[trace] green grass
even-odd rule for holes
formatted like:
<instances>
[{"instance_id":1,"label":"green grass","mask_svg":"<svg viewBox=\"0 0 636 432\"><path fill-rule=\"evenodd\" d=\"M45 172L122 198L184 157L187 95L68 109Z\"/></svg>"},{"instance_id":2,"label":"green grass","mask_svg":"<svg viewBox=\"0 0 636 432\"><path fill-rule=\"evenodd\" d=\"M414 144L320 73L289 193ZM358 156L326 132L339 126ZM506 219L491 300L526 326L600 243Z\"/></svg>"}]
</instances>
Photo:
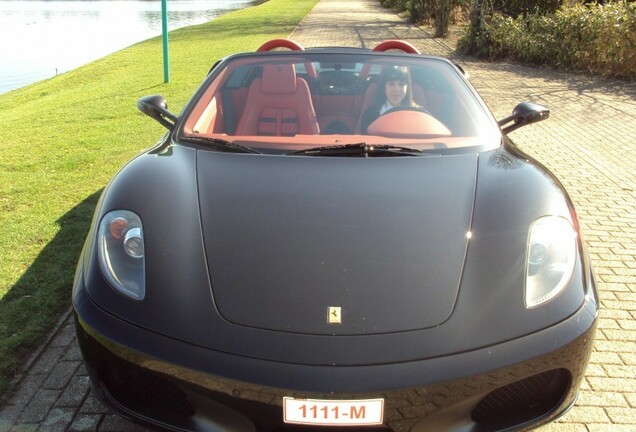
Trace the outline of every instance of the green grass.
<instances>
[{"instance_id":1,"label":"green grass","mask_svg":"<svg viewBox=\"0 0 636 432\"><path fill-rule=\"evenodd\" d=\"M66 74L0 96L0 397L6 392L19 367L50 330L62 311L69 307L74 270L99 194L107 182L126 161L155 142L165 131L160 125L136 110L136 100L141 96L158 93L165 96L174 112L179 112L203 79L213 62L231 53L254 50L267 40L288 35L318 0L269 0L263 4L224 15L206 24L181 29L170 33L171 84L163 84L162 42L159 37L142 42Z\"/></svg>"}]
</instances>

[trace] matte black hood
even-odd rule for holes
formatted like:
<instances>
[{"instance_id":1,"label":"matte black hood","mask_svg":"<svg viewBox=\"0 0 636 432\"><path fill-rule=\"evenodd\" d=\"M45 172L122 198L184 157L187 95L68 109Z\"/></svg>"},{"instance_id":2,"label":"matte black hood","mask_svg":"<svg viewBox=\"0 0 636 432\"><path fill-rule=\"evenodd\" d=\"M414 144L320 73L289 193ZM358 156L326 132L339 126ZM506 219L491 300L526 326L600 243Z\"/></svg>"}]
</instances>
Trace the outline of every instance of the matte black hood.
<instances>
[{"instance_id":1,"label":"matte black hood","mask_svg":"<svg viewBox=\"0 0 636 432\"><path fill-rule=\"evenodd\" d=\"M226 320L239 325L277 331L323 335L377 334L422 329L439 325L450 317L456 301L465 257L473 207L478 159L476 154L422 157L358 158L245 155L199 151L197 164L202 226L213 294L218 311ZM340 308L341 324L329 323L330 307Z\"/></svg>"}]
</instances>

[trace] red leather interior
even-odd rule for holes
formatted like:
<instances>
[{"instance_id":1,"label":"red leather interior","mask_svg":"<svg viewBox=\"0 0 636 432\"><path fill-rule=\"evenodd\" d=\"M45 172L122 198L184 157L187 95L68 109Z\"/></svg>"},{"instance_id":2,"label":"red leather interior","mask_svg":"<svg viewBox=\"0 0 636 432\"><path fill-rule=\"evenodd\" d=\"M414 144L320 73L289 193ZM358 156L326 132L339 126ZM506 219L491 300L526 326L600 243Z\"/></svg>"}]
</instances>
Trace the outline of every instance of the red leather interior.
<instances>
[{"instance_id":1,"label":"red leather interior","mask_svg":"<svg viewBox=\"0 0 636 432\"><path fill-rule=\"evenodd\" d=\"M380 117L368 126L368 134L396 138L407 138L420 137L425 138L444 137L448 137L452 135L449 129L434 117L429 114L417 111L409 111L407 110L388 113Z\"/></svg>"},{"instance_id":2,"label":"red leather interior","mask_svg":"<svg viewBox=\"0 0 636 432\"><path fill-rule=\"evenodd\" d=\"M255 79L250 86L244 108L237 126L236 135L260 135L289 136L297 134L319 134L319 128L308 85L305 80L296 76L294 64L265 64L263 68L262 78Z\"/></svg>"}]
</instances>

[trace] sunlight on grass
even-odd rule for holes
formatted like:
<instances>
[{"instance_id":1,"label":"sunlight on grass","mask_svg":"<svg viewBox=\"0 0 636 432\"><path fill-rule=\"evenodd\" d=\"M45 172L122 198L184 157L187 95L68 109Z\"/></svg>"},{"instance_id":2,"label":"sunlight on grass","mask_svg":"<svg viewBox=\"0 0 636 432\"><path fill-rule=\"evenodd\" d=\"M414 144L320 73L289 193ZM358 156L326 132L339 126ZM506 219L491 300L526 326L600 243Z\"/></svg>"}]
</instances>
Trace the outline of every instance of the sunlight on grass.
<instances>
[{"instance_id":1,"label":"sunlight on grass","mask_svg":"<svg viewBox=\"0 0 636 432\"><path fill-rule=\"evenodd\" d=\"M158 140L165 131L162 127L136 110L136 99L148 94L164 94L174 112L179 112L217 60L235 52L252 51L271 38L286 37L318 0L271 0L260 5L227 14L207 23L170 32L171 84L164 84L161 37L142 42L78 69L0 96L0 251L0 396L4 392L25 356L39 343L62 311L69 307L74 269L101 189L126 161Z\"/></svg>"}]
</instances>

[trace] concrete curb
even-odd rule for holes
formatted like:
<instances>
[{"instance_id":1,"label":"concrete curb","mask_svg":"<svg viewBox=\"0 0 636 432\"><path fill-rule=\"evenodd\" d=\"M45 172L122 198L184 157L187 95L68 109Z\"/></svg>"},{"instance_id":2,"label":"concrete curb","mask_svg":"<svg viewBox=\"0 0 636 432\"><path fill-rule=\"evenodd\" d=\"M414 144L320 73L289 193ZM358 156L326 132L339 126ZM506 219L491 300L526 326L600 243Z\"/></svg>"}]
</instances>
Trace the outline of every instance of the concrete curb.
<instances>
[{"instance_id":1,"label":"concrete curb","mask_svg":"<svg viewBox=\"0 0 636 432\"><path fill-rule=\"evenodd\" d=\"M58 319L53 328L46 337L42 343L30 356L20 369L16 376L12 380L9 387L15 390L28 373L28 372L46 349L58 333L64 324L69 318L72 313L72 307L69 307ZM4 405L13 394L11 393L3 396L3 397L0 401L0 406Z\"/></svg>"}]
</instances>

